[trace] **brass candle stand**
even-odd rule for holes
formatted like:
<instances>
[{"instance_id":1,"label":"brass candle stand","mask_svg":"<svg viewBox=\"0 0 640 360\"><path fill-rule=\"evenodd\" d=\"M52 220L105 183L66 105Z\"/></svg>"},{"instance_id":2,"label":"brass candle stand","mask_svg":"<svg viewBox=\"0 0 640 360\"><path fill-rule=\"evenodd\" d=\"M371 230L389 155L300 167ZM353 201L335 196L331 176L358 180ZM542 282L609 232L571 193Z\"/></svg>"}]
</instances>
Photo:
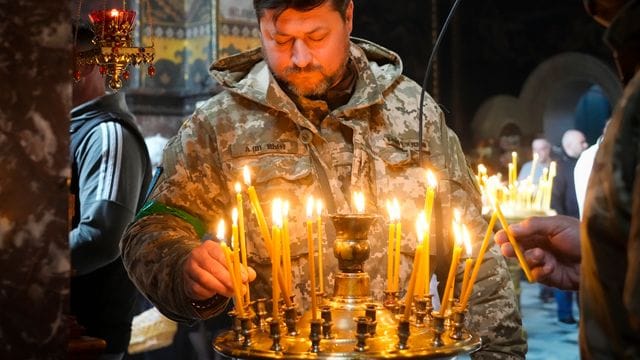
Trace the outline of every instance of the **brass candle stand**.
<instances>
[{"instance_id":1,"label":"brass candle stand","mask_svg":"<svg viewBox=\"0 0 640 360\"><path fill-rule=\"evenodd\" d=\"M333 249L339 269L335 276L334 293L332 297L324 297L318 301L319 314L313 317L310 310L298 317L297 311L285 308L277 319L265 318L265 300L261 299L253 303L256 307L255 311L245 311L249 316L242 318L234 318L234 329L221 333L213 342L214 350L224 356L240 359L420 359L449 358L479 350L481 339L465 329L465 311L455 307L445 317L433 311L431 297L417 297L409 320L404 317L404 307L396 292L386 292L384 302L379 303L372 300L369 289L369 276L364 270L364 263L369 257L369 242L367 236L370 227L376 218L367 214L339 215L329 215L337 231Z\"/></svg>"}]
</instances>

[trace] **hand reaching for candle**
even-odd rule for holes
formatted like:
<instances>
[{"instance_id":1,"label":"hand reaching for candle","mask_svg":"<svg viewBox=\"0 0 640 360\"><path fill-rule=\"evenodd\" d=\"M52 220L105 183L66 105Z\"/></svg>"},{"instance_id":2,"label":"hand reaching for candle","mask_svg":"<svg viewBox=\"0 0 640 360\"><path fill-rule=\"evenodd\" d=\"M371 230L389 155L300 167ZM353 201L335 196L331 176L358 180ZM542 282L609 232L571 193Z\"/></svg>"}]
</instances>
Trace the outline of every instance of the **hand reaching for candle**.
<instances>
[{"instance_id":1,"label":"hand reaching for candle","mask_svg":"<svg viewBox=\"0 0 640 360\"><path fill-rule=\"evenodd\" d=\"M579 288L581 254L580 249L580 221L572 217L559 215L551 217L532 217L520 222L509 226L517 242L523 249L527 263L531 268L533 278L537 281L547 285L563 289L574 290ZM500 230L495 235L495 241L501 248L502 252L505 256L512 257L516 256L504 230Z\"/></svg>"},{"instance_id":2,"label":"hand reaching for candle","mask_svg":"<svg viewBox=\"0 0 640 360\"><path fill-rule=\"evenodd\" d=\"M208 299L218 294L228 297L233 297L233 284L230 272L226 265L225 256L221 246L218 242L207 240L192 250L183 265L183 278L185 290L188 297L195 300L203 300ZM242 267L241 271L242 283L242 294L246 293L246 284L252 281L256 278L255 270L249 267Z\"/></svg>"}]
</instances>

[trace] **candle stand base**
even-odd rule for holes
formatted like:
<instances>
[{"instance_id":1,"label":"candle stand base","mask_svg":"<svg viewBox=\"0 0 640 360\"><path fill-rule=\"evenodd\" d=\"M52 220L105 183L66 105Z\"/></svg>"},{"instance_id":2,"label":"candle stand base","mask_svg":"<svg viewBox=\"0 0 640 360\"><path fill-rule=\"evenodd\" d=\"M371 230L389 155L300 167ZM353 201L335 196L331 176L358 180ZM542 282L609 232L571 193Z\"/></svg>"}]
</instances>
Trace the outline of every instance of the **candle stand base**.
<instances>
[{"instance_id":1,"label":"candle stand base","mask_svg":"<svg viewBox=\"0 0 640 360\"><path fill-rule=\"evenodd\" d=\"M295 334L291 333L291 323L288 329L284 322L271 322L266 330L263 309L256 309L253 321L264 325L250 328L246 325L235 331L231 330L222 333L212 342L215 351L225 356L238 359L330 359L341 360L364 359L446 359L473 352L481 347L481 339L464 328L464 317L460 314L450 323L455 324L455 329L445 329L445 318L432 313L431 299L420 301L419 314L413 313L409 319L405 319L403 314L397 312L397 293L389 294L384 304L375 301L370 297L368 276L362 266L369 256L367 232L375 217L366 215L331 215L336 230L336 239L334 243L334 254L338 259L340 271L336 275L333 297L325 297L320 306L321 319L313 320L309 310L296 319ZM244 336L251 336L248 347ZM256 307L260 307L265 302L256 302Z\"/></svg>"}]
</instances>

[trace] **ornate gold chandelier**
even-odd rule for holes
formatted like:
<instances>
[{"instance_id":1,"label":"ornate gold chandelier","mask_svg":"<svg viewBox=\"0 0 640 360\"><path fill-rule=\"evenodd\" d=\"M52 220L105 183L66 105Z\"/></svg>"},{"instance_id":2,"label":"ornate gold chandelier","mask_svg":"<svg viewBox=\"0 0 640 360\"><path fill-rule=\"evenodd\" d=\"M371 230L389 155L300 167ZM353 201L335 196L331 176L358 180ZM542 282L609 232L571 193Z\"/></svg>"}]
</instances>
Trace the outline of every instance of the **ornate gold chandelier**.
<instances>
[{"instance_id":1,"label":"ornate gold chandelier","mask_svg":"<svg viewBox=\"0 0 640 360\"><path fill-rule=\"evenodd\" d=\"M154 55L153 45L146 47L134 47L133 42L133 34L136 11L126 10L123 5L123 9L106 9L93 11L88 15L95 38L91 41L97 46L86 51L76 52L74 57L75 65L73 76L76 81L80 79L79 65L97 65L101 74L107 77L109 87L114 90L119 90L122 86L123 82L129 79L130 75L127 69L130 64L137 65L144 63L148 64L147 72L149 76L155 76L155 69L153 65Z\"/></svg>"}]
</instances>

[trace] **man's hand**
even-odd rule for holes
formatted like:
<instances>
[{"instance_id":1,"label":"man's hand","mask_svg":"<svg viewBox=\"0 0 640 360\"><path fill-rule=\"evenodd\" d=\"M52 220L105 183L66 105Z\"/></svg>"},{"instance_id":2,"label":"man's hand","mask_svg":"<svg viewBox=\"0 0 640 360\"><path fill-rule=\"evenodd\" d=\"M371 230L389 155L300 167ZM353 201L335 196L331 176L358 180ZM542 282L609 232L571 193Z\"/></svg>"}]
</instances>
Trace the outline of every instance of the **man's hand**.
<instances>
[{"instance_id":1,"label":"man's hand","mask_svg":"<svg viewBox=\"0 0 640 360\"><path fill-rule=\"evenodd\" d=\"M508 226L523 251L527 262L530 267L535 280L544 284L566 290L576 290L579 286L581 256L580 251L580 221L575 218L561 215L550 217L531 217L519 223ZM514 249L510 243L504 230L501 230L495 234L495 241L501 248L503 255L510 257L515 257Z\"/></svg>"},{"instance_id":2,"label":"man's hand","mask_svg":"<svg viewBox=\"0 0 640 360\"><path fill-rule=\"evenodd\" d=\"M207 240L192 250L183 266L183 278L185 286L185 290L188 297L195 300L206 300L218 294L228 297L233 297L233 285L230 272L226 265L224 253L219 243L213 241ZM240 291L243 295L249 282L256 278L256 272L250 267L242 267L241 274L243 286Z\"/></svg>"}]
</instances>

